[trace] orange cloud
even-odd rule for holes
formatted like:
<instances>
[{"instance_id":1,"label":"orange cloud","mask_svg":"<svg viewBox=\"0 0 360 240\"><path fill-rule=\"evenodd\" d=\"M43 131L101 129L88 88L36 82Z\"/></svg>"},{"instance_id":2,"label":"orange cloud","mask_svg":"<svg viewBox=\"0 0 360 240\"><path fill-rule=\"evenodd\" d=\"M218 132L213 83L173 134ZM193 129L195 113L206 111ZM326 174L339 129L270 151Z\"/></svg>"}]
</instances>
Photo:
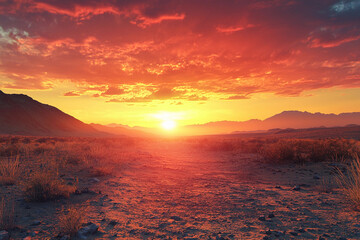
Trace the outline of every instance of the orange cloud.
<instances>
[{"instance_id":1,"label":"orange cloud","mask_svg":"<svg viewBox=\"0 0 360 240\"><path fill-rule=\"evenodd\" d=\"M20 1L0 2L0 73L5 82L0 83L2 87L25 89L50 89L53 81L70 81L79 87L64 95L77 94L95 96L108 101L133 102L161 100L171 100L175 102L202 101L209 99L238 100L250 97L255 93L272 93L280 95L296 96L304 91L322 88L339 87L354 87L359 85L360 68L357 62L360 57L359 40L360 20L353 5L343 5L322 0L311 3L278 0L268 1L211 1L204 6L203 1L178 1L170 0L142 1L76 1L64 0L44 1L36 0ZM86 90L86 86L102 86L96 90Z\"/></svg>"}]
</instances>

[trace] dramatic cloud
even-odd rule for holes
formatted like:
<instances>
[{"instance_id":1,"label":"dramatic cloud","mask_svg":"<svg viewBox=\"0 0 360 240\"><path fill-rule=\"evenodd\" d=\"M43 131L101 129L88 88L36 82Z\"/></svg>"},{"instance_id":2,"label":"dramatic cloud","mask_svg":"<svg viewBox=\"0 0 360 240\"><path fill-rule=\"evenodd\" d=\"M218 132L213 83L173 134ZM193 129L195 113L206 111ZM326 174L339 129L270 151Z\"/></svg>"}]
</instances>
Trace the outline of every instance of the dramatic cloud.
<instances>
[{"instance_id":1,"label":"dramatic cloud","mask_svg":"<svg viewBox=\"0 0 360 240\"><path fill-rule=\"evenodd\" d=\"M70 81L81 88L62 94L69 96L88 95L105 99L110 102L147 102L157 100L171 100L181 103L185 101L204 101L208 99L237 100L249 98L256 93L272 93L289 96L294 96L306 90L335 87L360 87L360 81L360 0L345 1L333 0L305 1L264 0L224 1L220 0L206 1L149 0L119 1L25 0L2 0L0 4L0 87L24 89L50 89L55 81ZM90 88L98 85L98 89Z\"/></svg>"}]
</instances>

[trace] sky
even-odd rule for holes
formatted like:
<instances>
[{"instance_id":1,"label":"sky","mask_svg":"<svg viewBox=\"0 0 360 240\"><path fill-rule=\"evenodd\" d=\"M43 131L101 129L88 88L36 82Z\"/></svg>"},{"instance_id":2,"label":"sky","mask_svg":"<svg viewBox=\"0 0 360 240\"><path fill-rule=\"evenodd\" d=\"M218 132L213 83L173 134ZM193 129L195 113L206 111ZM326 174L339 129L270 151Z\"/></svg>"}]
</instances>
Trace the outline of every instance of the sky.
<instances>
[{"instance_id":1,"label":"sky","mask_svg":"<svg viewBox=\"0 0 360 240\"><path fill-rule=\"evenodd\" d=\"M154 127L166 120L174 120L180 125L195 124L224 120L242 121L255 118L263 119L285 110L297 110L313 112L334 113L359 111L360 101L360 0L290 0L194 0L190 1L170 0L111 0L107 1L63 0L42 1L38 0L0 0L0 89L6 93L21 93L26 94L41 102L52 105L87 123L119 123L134 126Z\"/></svg>"}]
</instances>

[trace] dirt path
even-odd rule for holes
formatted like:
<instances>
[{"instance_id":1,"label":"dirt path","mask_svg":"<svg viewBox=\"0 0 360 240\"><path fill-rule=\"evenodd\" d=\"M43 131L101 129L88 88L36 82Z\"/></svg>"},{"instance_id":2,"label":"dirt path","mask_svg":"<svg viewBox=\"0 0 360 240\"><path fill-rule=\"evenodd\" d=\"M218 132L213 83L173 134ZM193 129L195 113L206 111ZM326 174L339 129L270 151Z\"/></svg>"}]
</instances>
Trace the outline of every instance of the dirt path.
<instances>
[{"instance_id":1,"label":"dirt path","mask_svg":"<svg viewBox=\"0 0 360 240\"><path fill-rule=\"evenodd\" d=\"M160 141L138 144L131 153L132 158L118 167L114 166L114 177L99 177L100 181L95 183L88 179L81 179L80 184L94 190L97 194L84 194L73 196L69 199L46 203L27 203L20 199L18 204L19 224L27 228L28 234L22 230L13 236L28 236L30 232L34 233L32 239L48 239L57 235L57 215L63 206L75 205L81 207L87 220L100 226L98 233L90 238L103 239L360 239L360 213L354 211L347 205L343 195L334 188L329 194L318 190L322 179L331 178L332 168L329 164L314 164L301 166L293 165L272 165L261 163L256 155L225 152L206 152L201 149L196 149L186 142L172 141ZM294 185L300 185L300 190L294 190ZM42 223L33 225L38 220ZM321 179L314 179L315 175Z\"/></svg>"},{"instance_id":2,"label":"dirt path","mask_svg":"<svg viewBox=\"0 0 360 240\"><path fill-rule=\"evenodd\" d=\"M99 197L98 202L92 202L99 214L103 213L104 236L116 238L137 239L238 239L311 239L339 239L343 237L350 239L360 239L358 222L360 215L352 211L343 201L342 195L335 191L331 193L320 193L316 188L319 183L313 179L315 167L324 178L327 173L322 166L288 166L276 167L258 163L254 155L219 153L205 153L201 150L192 148L184 144L161 142L156 145L149 145L144 147L143 157L132 166L120 173L117 177L100 184L107 197ZM303 186L299 192L292 189L295 182ZM113 219L119 224L108 225Z\"/></svg>"}]
</instances>

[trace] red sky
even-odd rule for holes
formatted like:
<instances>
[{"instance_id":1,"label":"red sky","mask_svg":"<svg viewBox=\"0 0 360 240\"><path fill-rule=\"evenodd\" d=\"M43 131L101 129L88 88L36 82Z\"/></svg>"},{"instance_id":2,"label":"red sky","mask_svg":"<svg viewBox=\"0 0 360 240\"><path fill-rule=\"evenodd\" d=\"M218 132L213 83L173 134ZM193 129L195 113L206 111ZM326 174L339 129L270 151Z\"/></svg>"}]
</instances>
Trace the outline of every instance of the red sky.
<instances>
[{"instance_id":1,"label":"red sky","mask_svg":"<svg viewBox=\"0 0 360 240\"><path fill-rule=\"evenodd\" d=\"M360 97L360 0L342 1L338 0L298 1L268 0L240 1L236 0L180 1L167 0L151 1L130 0L116 1L55 0L51 1L25 0L0 1L0 88L7 92L22 92L58 107L85 121L108 123L113 122L142 125L151 124L138 120L140 116L166 113L186 115L187 123L194 123L218 120L242 120L253 117L266 117L258 112L269 115L289 108L327 112L356 111ZM89 104L93 104L94 109L79 110ZM270 111L268 105L261 105L262 102L273 103ZM322 102L312 105L308 103L316 100ZM217 111L211 115L206 109ZM333 99L337 99L336 104L331 106ZM239 107L245 110L238 115ZM355 103L349 108L349 102ZM227 109L223 113L218 109ZM256 106L257 112L252 111Z\"/></svg>"}]
</instances>

